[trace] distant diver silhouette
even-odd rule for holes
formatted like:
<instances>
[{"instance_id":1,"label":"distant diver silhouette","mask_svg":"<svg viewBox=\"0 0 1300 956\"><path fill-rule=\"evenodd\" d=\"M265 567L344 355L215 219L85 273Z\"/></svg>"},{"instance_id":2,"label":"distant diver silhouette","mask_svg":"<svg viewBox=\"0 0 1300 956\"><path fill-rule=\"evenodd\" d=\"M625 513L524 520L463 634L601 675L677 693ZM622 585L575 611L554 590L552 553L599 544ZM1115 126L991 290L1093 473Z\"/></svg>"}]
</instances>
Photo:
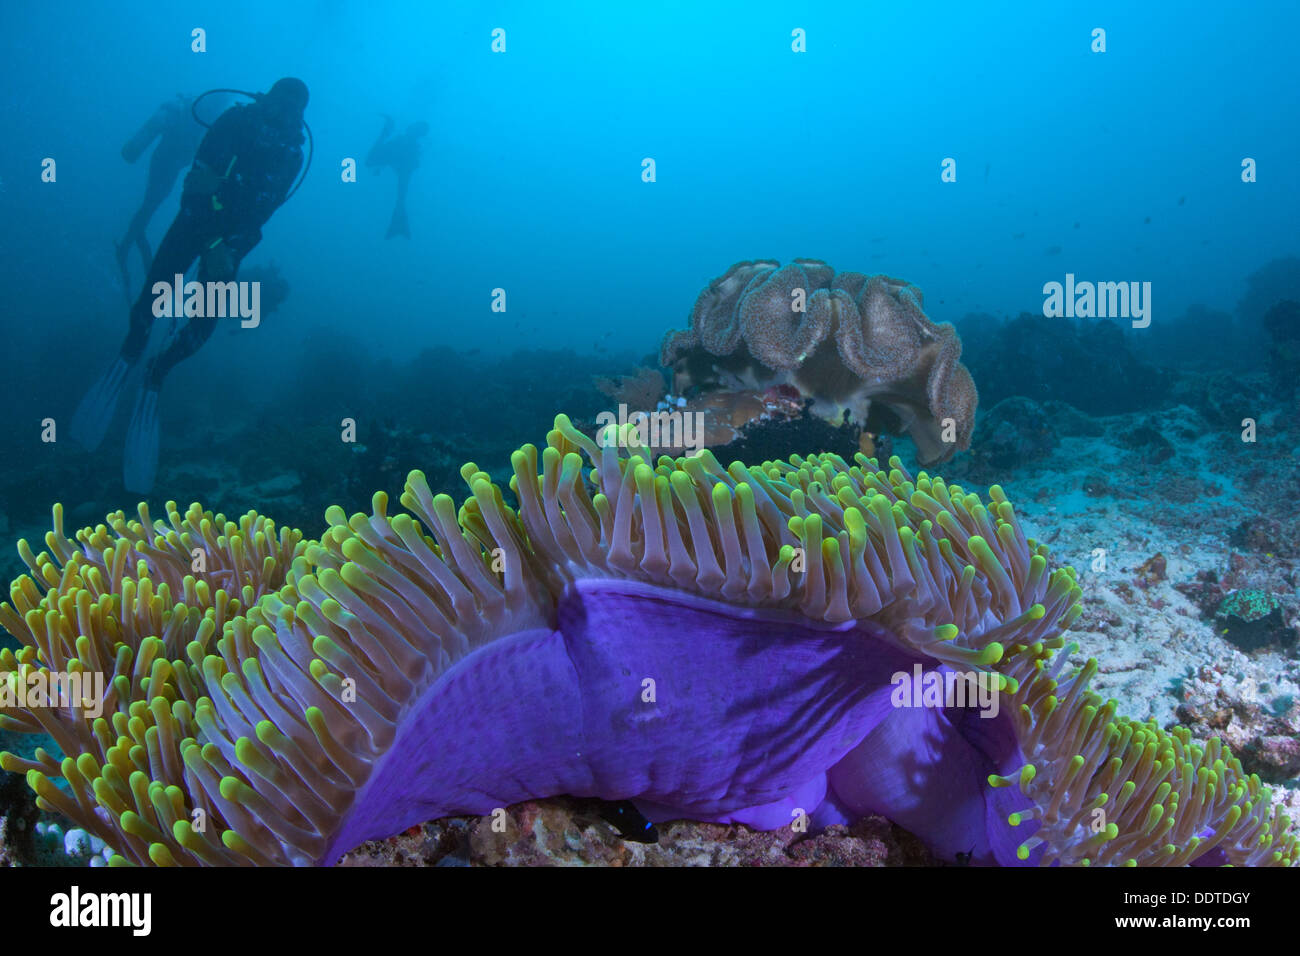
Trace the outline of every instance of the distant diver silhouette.
<instances>
[{"instance_id":1,"label":"distant diver silhouette","mask_svg":"<svg viewBox=\"0 0 1300 956\"><path fill-rule=\"evenodd\" d=\"M422 121L411 124L403 134L393 136L395 124L391 117L385 116L385 122L381 133L367 156L366 165L378 171L387 166L393 169L397 178L397 193L395 206L385 238L399 235L410 238L409 224L406 209L406 199L411 176L419 164L420 140L429 132L429 125Z\"/></svg>"},{"instance_id":2,"label":"distant diver silhouette","mask_svg":"<svg viewBox=\"0 0 1300 956\"><path fill-rule=\"evenodd\" d=\"M203 128L191 115L192 97L178 93L175 98L161 104L145 123L122 147L121 154L126 163L135 163L153 141L158 140L150 159L145 191L138 209L130 221L125 236L115 244L116 259L122 278L124 291L129 297L131 285L128 266L128 257L132 244L138 249L146 271L153 257L145 232L153 215L172 190L177 176L191 161L204 132Z\"/></svg>"},{"instance_id":3,"label":"distant diver silhouette","mask_svg":"<svg viewBox=\"0 0 1300 956\"><path fill-rule=\"evenodd\" d=\"M111 423L127 378L145 355L154 321L155 285L169 286L198 259L198 282L234 283L242 259L262 238L261 228L297 187L294 182L304 170L303 133L308 91L301 79L283 78L265 94L251 94L254 103L234 106L222 113L203 138L183 186L180 209L152 259L141 292L130 310L129 331L113 364L88 391L75 412L71 426L72 436L89 451L98 447ZM159 446L158 399L164 378L175 365L197 351L215 331L217 315L190 315L160 354L145 362L141 390L128 430L124 464L124 484L129 491L144 493L153 488Z\"/></svg>"}]
</instances>

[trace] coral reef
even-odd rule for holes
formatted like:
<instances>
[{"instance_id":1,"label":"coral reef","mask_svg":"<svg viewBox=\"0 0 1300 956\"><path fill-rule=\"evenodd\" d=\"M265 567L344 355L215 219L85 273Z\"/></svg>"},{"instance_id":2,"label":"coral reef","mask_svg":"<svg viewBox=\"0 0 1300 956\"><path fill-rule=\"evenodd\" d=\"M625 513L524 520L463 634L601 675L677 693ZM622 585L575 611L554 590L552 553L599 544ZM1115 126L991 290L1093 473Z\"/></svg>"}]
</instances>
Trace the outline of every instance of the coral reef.
<instances>
[{"instance_id":1,"label":"coral reef","mask_svg":"<svg viewBox=\"0 0 1300 956\"><path fill-rule=\"evenodd\" d=\"M1148 422L1144 422L1135 428L1119 435L1119 441L1127 448L1134 452L1137 460L1149 465L1158 465L1174 457L1176 453L1175 445L1167 438L1164 430Z\"/></svg>"},{"instance_id":2,"label":"coral reef","mask_svg":"<svg viewBox=\"0 0 1300 956\"><path fill-rule=\"evenodd\" d=\"M881 275L836 271L820 260L798 259L783 267L773 260L739 261L701 292L691 313L689 329L668 332L661 346L660 364L673 370L673 392L690 397L694 390L743 387L759 391L773 384L790 384L815 401L815 413L838 425L845 415L871 431L905 430L914 438L922 465L942 462L969 446L978 397L972 376L960 362L961 342L951 324L932 322L923 311L921 291L907 282Z\"/></svg>"},{"instance_id":3,"label":"coral reef","mask_svg":"<svg viewBox=\"0 0 1300 956\"><path fill-rule=\"evenodd\" d=\"M663 374L657 369L645 367L638 367L628 374L616 376L592 376L592 383L598 390L616 404L623 404L632 409L641 410L656 409L666 394L666 384Z\"/></svg>"},{"instance_id":4,"label":"coral reef","mask_svg":"<svg viewBox=\"0 0 1300 956\"><path fill-rule=\"evenodd\" d=\"M1249 371L1218 371L1206 373L1183 371L1176 380L1170 394L1170 400L1193 409L1203 418L1206 424L1220 428L1240 430L1243 418L1257 418L1261 413L1261 397L1269 390L1268 377L1256 369Z\"/></svg>"},{"instance_id":5,"label":"coral reef","mask_svg":"<svg viewBox=\"0 0 1300 956\"><path fill-rule=\"evenodd\" d=\"M1286 300L1300 301L1300 257L1284 256L1270 261L1246 277L1246 290L1237 305L1238 325L1231 329L1231 335L1220 334L1220 338L1227 339L1229 348L1235 347L1232 339L1242 340L1236 347L1245 346L1255 350L1251 360L1251 367L1258 368L1258 350L1267 342L1267 334L1263 327L1263 318L1276 303Z\"/></svg>"},{"instance_id":6,"label":"coral reef","mask_svg":"<svg viewBox=\"0 0 1300 956\"><path fill-rule=\"evenodd\" d=\"M20 776L6 772L0 775L0 804L5 809L0 819L0 866L18 865L33 858L41 844L37 832L39 813L35 803L34 795Z\"/></svg>"},{"instance_id":7,"label":"coral reef","mask_svg":"<svg viewBox=\"0 0 1300 956\"><path fill-rule=\"evenodd\" d=\"M629 420L653 416L659 418L654 446L655 452L675 456L708 448L724 466L735 460L758 460L780 456L785 448L810 447L851 456L859 450L873 454L875 437L850 422L831 423L810 413L813 400L805 398L797 387L787 384L772 385L760 390L743 388L694 391L691 397L667 395L663 375L658 369L641 368L619 377L595 376L592 384L628 415ZM579 421L575 422L585 434L595 437L602 427L596 422ZM682 444L686 431L690 431L695 448ZM689 430L674 426L686 423L691 415Z\"/></svg>"},{"instance_id":8,"label":"coral reef","mask_svg":"<svg viewBox=\"0 0 1300 956\"><path fill-rule=\"evenodd\" d=\"M413 471L401 502L412 513L389 516L382 492L369 515L329 511L330 528L314 543L253 513L236 524L194 508L154 523L142 504L137 522L118 514L68 540L59 507L42 555L19 543L30 573L14 583L0 622L23 646L0 657L11 682L59 671L103 670L111 677L101 718L82 702L53 707L5 706L0 728L50 734L68 757L0 755L5 770L25 772L43 810L58 810L118 851L112 863L332 863L356 844L452 813L482 813L549 793L635 800L650 818L748 823L771 830L807 815L817 827L841 824L874 810L913 832L940 857L984 863L1077 864L1293 863L1296 842L1264 789L1216 739L1198 745L1186 730L1129 720L1089 690L1098 662L1072 667L1063 632L1080 613L1074 573L1048 569L1046 548L1027 536L997 485L987 506L957 486L859 456L853 466L834 454L724 468L710 455L649 463L626 428L598 445L559 416L543 450L526 445L512 456L517 511L474 463L460 470L471 493L459 510ZM994 715L970 706L897 707L890 674L981 674L1004 698Z\"/></svg>"},{"instance_id":9,"label":"coral reef","mask_svg":"<svg viewBox=\"0 0 1300 956\"><path fill-rule=\"evenodd\" d=\"M1288 299L1277 303L1263 316L1263 325L1271 341L1268 365L1270 381L1276 394L1286 399L1296 396L1300 374L1300 301Z\"/></svg>"},{"instance_id":10,"label":"coral reef","mask_svg":"<svg viewBox=\"0 0 1300 956\"><path fill-rule=\"evenodd\" d=\"M1286 708L1274 710L1262 705L1257 682L1252 679L1230 679L1208 667L1203 667L1200 671L1182 682L1184 701L1178 708L1178 717L1199 737L1221 736L1239 755L1244 767L1269 782L1280 783L1300 777L1300 703L1293 698L1286 699Z\"/></svg>"},{"instance_id":11,"label":"coral reef","mask_svg":"<svg viewBox=\"0 0 1300 956\"><path fill-rule=\"evenodd\" d=\"M710 448L723 460L737 448L743 432L750 426L768 422L783 421L801 417L807 403L795 387L787 385L771 386L760 391L746 389L710 391L694 395L691 399L667 394L662 374L656 369L639 368L630 374L615 378L603 376L593 377L593 384L633 421L657 415L664 427L655 426L655 449L660 453L674 456L693 452L702 447ZM686 416L692 416L689 430L696 448L688 448L682 442L685 433L680 426ZM596 422L579 422L579 428L594 437L602 427Z\"/></svg>"},{"instance_id":12,"label":"coral reef","mask_svg":"<svg viewBox=\"0 0 1300 956\"><path fill-rule=\"evenodd\" d=\"M802 834L789 827L759 832L745 826L677 821L664 826L658 840L650 845L624 839L585 802L562 797L542 802L529 800L492 817L455 817L427 823L384 841L369 841L342 857L341 866L560 866L593 865L620 867L732 866L794 867L939 865L947 861L937 860L913 837L879 816L867 816L848 826L835 824L816 834Z\"/></svg>"},{"instance_id":13,"label":"coral reef","mask_svg":"<svg viewBox=\"0 0 1300 956\"><path fill-rule=\"evenodd\" d=\"M1296 635L1284 622L1281 605L1272 595L1261 589L1249 588L1234 591L1226 595L1216 611L1216 617L1222 636L1245 651L1252 651L1273 643L1288 645L1295 642Z\"/></svg>"},{"instance_id":14,"label":"coral reef","mask_svg":"<svg viewBox=\"0 0 1300 956\"><path fill-rule=\"evenodd\" d=\"M28 851L28 859L42 866L79 866L102 867L108 865L108 861L114 854L103 840L75 827L65 830L60 824L41 821L34 825L34 847Z\"/></svg>"},{"instance_id":15,"label":"coral reef","mask_svg":"<svg viewBox=\"0 0 1300 956\"><path fill-rule=\"evenodd\" d=\"M1059 442L1057 423L1044 407L1026 397L1010 397L999 402L980 417L974 435L972 452L960 464L963 473L983 483L989 483L997 477L1047 455Z\"/></svg>"},{"instance_id":16,"label":"coral reef","mask_svg":"<svg viewBox=\"0 0 1300 956\"><path fill-rule=\"evenodd\" d=\"M710 447L710 451L724 467L736 461L762 461L781 457L790 448L815 448L850 459L860 451L874 453L876 438L850 422L832 423L812 413L810 401L800 409L785 395L771 392L792 388L788 386L779 386L763 393L763 413L735 429L735 436L728 442ZM733 393L707 393L700 399L707 404L714 396ZM686 407L695 407L695 402Z\"/></svg>"},{"instance_id":17,"label":"coral reef","mask_svg":"<svg viewBox=\"0 0 1300 956\"><path fill-rule=\"evenodd\" d=\"M1022 312L1018 317L1003 322L984 314L970 314L957 322L964 344L963 359L980 385L981 395L987 405L1018 394L1039 402L1057 399L1091 415L1111 415L1155 407L1170 393L1173 375L1141 358L1134 346L1138 343L1111 320L1069 320Z\"/></svg>"},{"instance_id":18,"label":"coral reef","mask_svg":"<svg viewBox=\"0 0 1300 956\"><path fill-rule=\"evenodd\" d=\"M1258 357L1243 347L1236 321L1230 313L1194 303L1179 317L1166 321L1154 320L1147 329L1131 331L1129 337L1132 344L1141 346L1143 355L1150 361L1179 375L1194 369L1222 369L1231 368L1235 371L1258 367Z\"/></svg>"}]
</instances>

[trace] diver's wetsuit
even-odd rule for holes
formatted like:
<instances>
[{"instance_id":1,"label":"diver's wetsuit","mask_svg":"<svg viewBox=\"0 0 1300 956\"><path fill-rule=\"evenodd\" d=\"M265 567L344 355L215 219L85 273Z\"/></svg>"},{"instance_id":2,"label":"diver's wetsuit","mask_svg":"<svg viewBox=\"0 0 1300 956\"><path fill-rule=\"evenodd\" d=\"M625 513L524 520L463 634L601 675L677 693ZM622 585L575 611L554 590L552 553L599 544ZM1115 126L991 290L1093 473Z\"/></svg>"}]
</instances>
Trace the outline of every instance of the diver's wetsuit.
<instances>
[{"instance_id":1,"label":"diver's wetsuit","mask_svg":"<svg viewBox=\"0 0 1300 956\"><path fill-rule=\"evenodd\" d=\"M428 132L428 124L421 122L412 124L404 134L392 136L394 124L391 118L386 118L384 127L367 157L366 163L369 168L381 169L386 165L393 169L397 177L397 198L386 236L390 238L396 235L410 236L405 203L412 172L419 166L420 145L419 140Z\"/></svg>"},{"instance_id":2,"label":"diver's wetsuit","mask_svg":"<svg viewBox=\"0 0 1300 956\"><path fill-rule=\"evenodd\" d=\"M140 205L117 248L118 263L125 277L127 253L132 243L138 248L147 269L152 257L146 234L147 227L154 213L171 192L178 174L191 162L204 131L191 114L192 99L178 97L172 101L162 104L141 130L123 147L122 156L129 162L134 162L154 138L159 139L151 155L145 192Z\"/></svg>"},{"instance_id":3,"label":"diver's wetsuit","mask_svg":"<svg viewBox=\"0 0 1300 956\"><path fill-rule=\"evenodd\" d=\"M154 318L155 282L173 282L177 274L184 274L197 257L199 261L197 281L235 281L240 262L261 240L261 228L285 199L303 164L302 131L268 121L258 104L234 106L221 115L203 139L183 189L180 211L159 245L140 294L130 312L130 329L121 349L121 358L133 365L144 352ZM170 369L202 347L215 329L216 317L190 317L177 338L148 368L146 387L157 389Z\"/></svg>"}]
</instances>

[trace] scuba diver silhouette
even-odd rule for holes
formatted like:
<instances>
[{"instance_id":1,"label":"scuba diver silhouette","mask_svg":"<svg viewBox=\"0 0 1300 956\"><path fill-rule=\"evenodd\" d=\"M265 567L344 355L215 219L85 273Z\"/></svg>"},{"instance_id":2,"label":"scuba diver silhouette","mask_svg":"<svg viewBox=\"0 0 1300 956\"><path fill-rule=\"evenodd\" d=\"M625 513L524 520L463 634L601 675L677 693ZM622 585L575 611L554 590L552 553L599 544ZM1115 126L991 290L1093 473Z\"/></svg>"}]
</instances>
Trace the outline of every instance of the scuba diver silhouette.
<instances>
[{"instance_id":1,"label":"scuba diver silhouette","mask_svg":"<svg viewBox=\"0 0 1300 956\"><path fill-rule=\"evenodd\" d=\"M71 435L89 451L98 448L112 420L129 373L143 358L154 322L158 284L167 289L198 260L197 280L201 283L234 283L241 260L262 238L261 227L298 187L293 183L303 169L304 113L308 100L307 86L297 78L282 78L264 95L222 89L254 97L254 102L226 109L205 134L184 183L179 211L153 257L141 291L130 311L129 329L116 360L86 394L72 417ZM184 325L162 352L145 362L140 392L128 430L124 460L124 485L133 492L148 492L154 483L159 445L158 401L163 379L174 366L197 351L215 331L217 316L187 313Z\"/></svg>"},{"instance_id":2,"label":"scuba diver silhouette","mask_svg":"<svg viewBox=\"0 0 1300 956\"><path fill-rule=\"evenodd\" d=\"M121 149L121 155L126 162L134 164L156 139L157 144L151 154L145 190L140 206L132 218L122 239L115 244L115 255L128 299L131 285L127 258L132 244L139 250L144 270L148 269L153 257L147 238L146 230L155 212L170 193L181 170L190 164L205 130L193 112L196 97L178 94L175 98L162 104ZM225 109L230 99L219 93L207 115L217 116Z\"/></svg>"},{"instance_id":3,"label":"scuba diver silhouette","mask_svg":"<svg viewBox=\"0 0 1300 956\"><path fill-rule=\"evenodd\" d=\"M397 177L397 194L395 207L385 238L401 235L410 238L406 209L406 198L411 176L419 164L420 140L429 132L429 125L422 121L411 124L403 135L392 136L395 124L391 117L385 116L385 122L381 133L367 156L366 165L378 171L387 166L393 169Z\"/></svg>"}]
</instances>

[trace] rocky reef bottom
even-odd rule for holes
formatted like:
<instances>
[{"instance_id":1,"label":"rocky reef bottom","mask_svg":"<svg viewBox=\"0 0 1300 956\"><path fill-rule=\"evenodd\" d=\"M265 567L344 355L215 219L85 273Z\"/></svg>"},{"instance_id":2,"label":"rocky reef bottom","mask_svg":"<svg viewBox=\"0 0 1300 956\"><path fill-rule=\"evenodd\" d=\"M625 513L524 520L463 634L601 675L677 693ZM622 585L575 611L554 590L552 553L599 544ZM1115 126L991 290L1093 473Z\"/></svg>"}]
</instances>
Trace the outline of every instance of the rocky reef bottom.
<instances>
[{"instance_id":1,"label":"rocky reef bottom","mask_svg":"<svg viewBox=\"0 0 1300 956\"><path fill-rule=\"evenodd\" d=\"M912 866L943 865L914 837L880 816L865 817L849 827L834 826L814 835L797 833L790 828L759 832L744 826L677 821L660 827L657 841L649 844L628 839L602 817L598 804L563 797L514 805L501 817L454 817L423 824L388 840L368 842L342 857L341 866L734 866L795 867L818 866Z\"/></svg>"}]
</instances>

